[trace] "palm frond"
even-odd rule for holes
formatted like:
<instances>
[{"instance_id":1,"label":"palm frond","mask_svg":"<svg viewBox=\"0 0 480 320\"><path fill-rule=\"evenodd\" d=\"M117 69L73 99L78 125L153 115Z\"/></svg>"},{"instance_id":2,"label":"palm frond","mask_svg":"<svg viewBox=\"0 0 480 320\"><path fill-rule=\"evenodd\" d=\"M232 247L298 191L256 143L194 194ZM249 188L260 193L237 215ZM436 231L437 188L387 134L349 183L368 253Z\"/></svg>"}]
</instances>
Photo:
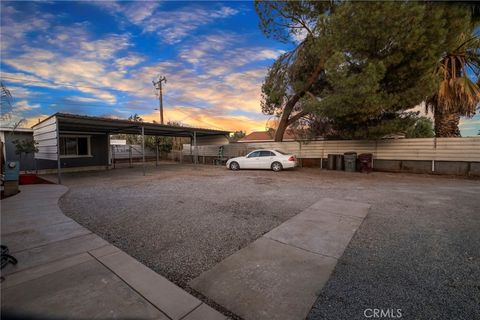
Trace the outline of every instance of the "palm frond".
<instances>
[{"instance_id":1,"label":"palm frond","mask_svg":"<svg viewBox=\"0 0 480 320\"><path fill-rule=\"evenodd\" d=\"M437 108L453 113L458 113L463 116L473 116L478 108L480 101L480 90L478 77L480 73L480 39L475 36L467 38L465 35L461 35L459 45L456 49L444 56L437 68L437 76L441 79L439 84L437 93L432 98L427 101L427 108L433 111ZM477 83L473 82L469 77L469 71L477 76Z\"/></svg>"}]
</instances>

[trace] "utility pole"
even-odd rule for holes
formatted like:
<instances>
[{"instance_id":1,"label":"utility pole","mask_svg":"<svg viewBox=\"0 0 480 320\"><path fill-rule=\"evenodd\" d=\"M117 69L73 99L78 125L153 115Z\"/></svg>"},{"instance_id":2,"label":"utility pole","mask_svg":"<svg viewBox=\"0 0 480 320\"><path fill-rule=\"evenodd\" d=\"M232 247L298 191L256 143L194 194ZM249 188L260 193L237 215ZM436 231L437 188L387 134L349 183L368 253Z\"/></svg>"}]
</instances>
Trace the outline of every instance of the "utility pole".
<instances>
[{"instance_id":1,"label":"utility pole","mask_svg":"<svg viewBox=\"0 0 480 320\"><path fill-rule=\"evenodd\" d=\"M155 109L155 110L159 110L160 116L160 123L163 124L164 124L163 109L162 83L163 82L167 83L167 80L165 76L161 77L160 75L158 81L152 81L154 88L159 91L159 109Z\"/></svg>"}]
</instances>

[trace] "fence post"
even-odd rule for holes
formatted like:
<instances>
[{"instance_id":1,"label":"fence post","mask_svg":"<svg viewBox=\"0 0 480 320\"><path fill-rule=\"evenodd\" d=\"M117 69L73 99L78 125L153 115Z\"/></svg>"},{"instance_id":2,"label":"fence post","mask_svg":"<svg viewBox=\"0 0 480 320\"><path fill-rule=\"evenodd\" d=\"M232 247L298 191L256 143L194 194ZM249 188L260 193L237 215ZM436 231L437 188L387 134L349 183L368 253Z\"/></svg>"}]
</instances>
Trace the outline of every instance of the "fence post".
<instances>
[{"instance_id":1,"label":"fence post","mask_svg":"<svg viewBox=\"0 0 480 320\"><path fill-rule=\"evenodd\" d=\"M112 152L112 162L114 170L116 168L115 159L115 146L113 145L111 146Z\"/></svg>"},{"instance_id":2,"label":"fence post","mask_svg":"<svg viewBox=\"0 0 480 320\"><path fill-rule=\"evenodd\" d=\"M146 174L145 157L145 137L144 126L141 127L142 141L142 158L143 176L147 175Z\"/></svg>"},{"instance_id":3,"label":"fence post","mask_svg":"<svg viewBox=\"0 0 480 320\"><path fill-rule=\"evenodd\" d=\"M132 168L133 167L132 152L132 147L133 146L129 145L129 168Z\"/></svg>"},{"instance_id":4,"label":"fence post","mask_svg":"<svg viewBox=\"0 0 480 320\"><path fill-rule=\"evenodd\" d=\"M197 142L197 138L196 131L193 132L194 149L195 156L194 161L195 165L199 164L198 163L198 153Z\"/></svg>"},{"instance_id":5,"label":"fence post","mask_svg":"<svg viewBox=\"0 0 480 320\"><path fill-rule=\"evenodd\" d=\"M156 148L156 165L158 168L159 156L159 148L157 143Z\"/></svg>"},{"instance_id":6,"label":"fence post","mask_svg":"<svg viewBox=\"0 0 480 320\"><path fill-rule=\"evenodd\" d=\"M57 145L56 150L57 148L57 174L58 184L60 184L62 183L61 176L61 161L60 157L61 153L60 148L60 142L59 125L58 118L55 117L56 121L55 119L56 131Z\"/></svg>"},{"instance_id":7,"label":"fence post","mask_svg":"<svg viewBox=\"0 0 480 320\"><path fill-rule=\"evenodd\" d=\"M191 137L190 140L190 154L192 162L192 163L194 162L193 153L193 137Z\"/></svg>"}]
</instances>

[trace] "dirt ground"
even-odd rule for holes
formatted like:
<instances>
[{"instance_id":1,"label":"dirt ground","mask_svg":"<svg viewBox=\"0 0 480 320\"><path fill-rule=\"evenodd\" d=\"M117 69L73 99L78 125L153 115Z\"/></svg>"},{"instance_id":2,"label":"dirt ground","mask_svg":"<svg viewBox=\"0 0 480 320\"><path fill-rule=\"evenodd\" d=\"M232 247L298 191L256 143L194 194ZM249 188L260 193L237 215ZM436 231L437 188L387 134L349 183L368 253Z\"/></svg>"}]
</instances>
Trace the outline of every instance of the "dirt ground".
<instances>
[{"instance_id":1,"label":"dirt ground","mask_svg":"<svg viewBox=\"0 0 480 320\"><path fill-rule=\"evenodd\" d=\"M139 168L128 168L99 172L64 174L64 183L71 189L60 201L60 206L66 214L177 284L188 289L187 283L201 273L324 197L365 202L372 205L370 212L350 244L310 315L311 319L347 319L363 318L363 309L372 307L403 308L404 313L420 318L424 315L479 316L475 308L480 304L480 232L480 181L461 178L406 174L382 173L362 174L310 169L299 169L276 173L269 171L229 171L221 167L198 165L163 164L157 168L149 166L145 178ZM423 304L428 304L429 308L424 312Z\"/></svg>"}]
</instances>

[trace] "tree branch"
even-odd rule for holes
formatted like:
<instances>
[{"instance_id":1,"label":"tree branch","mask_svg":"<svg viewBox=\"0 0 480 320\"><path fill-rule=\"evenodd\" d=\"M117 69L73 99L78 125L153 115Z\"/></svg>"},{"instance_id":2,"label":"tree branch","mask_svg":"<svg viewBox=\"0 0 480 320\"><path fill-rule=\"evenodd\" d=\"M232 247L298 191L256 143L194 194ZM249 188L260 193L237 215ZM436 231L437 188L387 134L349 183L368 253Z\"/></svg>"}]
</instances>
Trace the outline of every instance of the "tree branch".
<instances>
[{"instance_id":1,"label":"tree branch","mask_svg":"<svg viewBox=\"0 0 480 320\"><path fill-rule=\"evenodd\" d=\"M287 126L291 125L292 124L301 118L309 114L311 112L307 111L302 111L290 117L287 122Z\"/></svg>"}]
</instances>

